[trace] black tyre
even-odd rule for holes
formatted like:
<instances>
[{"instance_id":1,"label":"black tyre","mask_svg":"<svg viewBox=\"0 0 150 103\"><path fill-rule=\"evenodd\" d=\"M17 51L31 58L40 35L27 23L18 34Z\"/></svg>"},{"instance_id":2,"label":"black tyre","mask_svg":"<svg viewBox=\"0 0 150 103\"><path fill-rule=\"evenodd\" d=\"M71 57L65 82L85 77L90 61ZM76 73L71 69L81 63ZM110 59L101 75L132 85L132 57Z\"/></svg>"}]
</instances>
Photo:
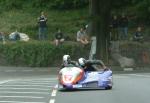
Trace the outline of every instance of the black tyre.
<instances>
[{"instance_id":1,"label":"black tyre","mask_svg":"<svg viewBox=\"0 0 150 103\"><path fill-rule=\"evenodd\" d=\"M108 90L112 89L112 86L109 86L105 87L106 90Z\"/></svg>"}]
</instances>

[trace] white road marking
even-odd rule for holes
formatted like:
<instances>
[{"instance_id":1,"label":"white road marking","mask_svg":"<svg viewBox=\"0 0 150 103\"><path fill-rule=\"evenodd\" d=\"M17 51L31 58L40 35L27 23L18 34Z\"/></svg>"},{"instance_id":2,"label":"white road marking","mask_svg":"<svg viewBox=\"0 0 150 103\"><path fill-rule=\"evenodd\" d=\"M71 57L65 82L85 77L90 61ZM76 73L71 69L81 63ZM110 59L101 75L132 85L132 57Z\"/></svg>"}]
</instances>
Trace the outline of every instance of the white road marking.
<instances>
[{"instance_id":1,"label":"white road marking","mask_svg":"<svg viewBox=\"0 0 150 103\"><path fill-rule=\"evenodd\" d=\"M123 68L124 71L133 71L133 68Z\"/></svg>"},{"instance_id":2,"label":"white road marking","mask_svg":"<svg viewBox=\"0 0 150 103\"><path fill-rule=\"evenodd\" d=\"M0 90L6 90L4 89L9 90L7 89L12 90L46 90L47 91L51 89L47 89L35 88L8 88L2 87L4 88L0 88Z\"/></svg>"},{"instance_id":3,"label":"white road marking","mask_svg":"<svg viewBox=\"0 0 150 103\"><path fill-rule=\"evenodd\" d=\"M11 70L7 69L9 70L0 70L2 72L31 72L35 71L40 72L49 72L51 70L37 70L33 69L25 70L13 70L9 69Z\"/></svg>"},{"instance_id":4,"label":"white road marking","mask_svg":"<svg viewBox=\"0 0 150 103\"><path fill-rule=\"evenodd\" d=\"M129 74L127 75L134 76L143 77L150 78L150 75L146 75L136 74Z\"/></svg>"},{"instance_id":5,"label":"white road marking","mask_svg":"<svg viewBox=\"0 0 150 103\"><path fill-rule=\"evenodd\" d=\"M47 72L51 70L38 70L39 71L43 72L41 71L46 72L47 71Z\"/></svg>"},{"instance_id":6,"label":"white road marking","mask_svg":"<svg viewBox=\"0 0 150 103\"><path fill-rule=\"evenodd\" d=\"M55 97L57 93L58 84L57 86L56 84L52 92L51 97ZM49 103L55 103L55 99L50 99Z\"/></svg>"},{"instance_id":7,"label":"white road marking","mask_svg":"<svg viewBox=\"0 0 150 103\"><path fill-rule=\"evenodd\" d=\"M55 103L55 99L50 99L49 103Z\"/></svg>"},{"instance_id":8,"label":"white road marking","mask_svg":"<svg viewBox=\"0 0 150 103\"><path fill-rule=\"evenodd\" d=\"M35 83L33 84L40 83L38 84L42 83L41 84L45 83L49 84L47 83L56 83L56 80L55 82L49 81L16 81L19 83ZM15 83L16 83L16 82L15 81Z\"/></svg>"},{"instance_id":9,"label":"white road marking","mask_svg":"<svg viewBox=\"0 0 150 103\"><path fill-rule=\"evenodd\" d=\"M58 83L57 86L56 84L53 90L51 95L52 97L56 96L58 87Z\"/></svg>"},{"instance_id":10,"label":"white road marking","mask_svg":"<svg viewBox=\"0 0 150 103\"><path fill-rule=\"evenodd\" d=\"M0 101L0 103L47 103L45 102L29 102L17 101Z\"/></svg>"},{"instance_id":11,"label":"white road marking","mask_svg":"<svg viewBox=\"0 0 150 103\"><path fill-rule=\"evenodd\" d=\"M26 84L35 85L50 85L52 83L36 83L24 82L15 82L15 84L19 84L22 85ZM14 82L13 83L14 85ZM12 83L11 82L11 84L12 84Z\"/></svg>"},{"instance_id":12,"label":"white road marking","mask_svg":"<svg viewBox=\"0 0 150 103\"><path fill-rule=\"evenodd\" d=\"M43 96L44 97L32 96L12 96L14 95L7 96L7 94L15 94L16 92L16 95L23 94L46 94L46 95L50 94L50 93L45 91L50 91L50 89L45 89L45 87L51 88L52 87L53 87L53 91L51 93L51 98L52 97L56 96L58 86L57 84L54 88L54 86L49 86L51 85L55 83L56 83L57 78L53 78L39 79L32 79L28 78L30 79L23 79L11 80L1 81L0 84L0 92L1 90L0 94L3 94L0 98L27 98L40 99L45 97ZM47 103L45 102L31 102L15 101L0 101L0 103ZM55 103L55 99L50 99L49 103ZM30 91L29 92L27 91L26 90L39 90L39 92L37 91L34 92ZM8 91L10 90L24 90L26 91ZM44 92L40 92L41 89ZM6 90L7 91L2 91L2 90ZM11 84L9 83L7 82L11 82ZM43 88L43 89L41 88L42 86ZM27 87L30 86L29 88ZM32 88L35 87L37 88ZM45 86L46 85L48 86ZM14 87L15 86L17 87Z\"/></svg>"},{"instance_id":13,"label":"white road marking","mask_svg":"<svg viewBox=\"0 0 150 103\"><path fill-rule=\"evenodd\" d=\"M45 97L32 96L0 96L0 98L31 98L40 99Z\"/></svg>"},{"instance_id":14,"label":"white road marking","mask_svg":"<svg viewBox=\"0 0 150 103\"><path fill-rule=\"evenodd\" d=\"M112 77L115 78L120 79L125 78L130 78L128 76L122 75L116 75Z\"/></svg>"},{"instance_id":15,"label":"white road marking","mask_svg":"<svg viewBox=\"0 0 150 103\"><path fill-rule=\"evenodd\" d=\"M5 81L1 81L0 84L9 83L7 82L15 81L13 80L3 80Z\"/></svg>"},{"instance_id":16,"label":"white road marking","mask_svg":"<svg viewBox=\"0 0 150 103\"><path fill-rule=\"evenodd\" d=\"M16 87L14 86L19 87L48 87L48 88L53 86L49 86L39 85L0 85L0 87Z\"/></svg>"},{"instance_id":17,"label":"white road marking","mask_svg":"<svg viewBox=\"0 0 150 103\"><path fill-rule=\"evenodd\" d=\"M18 70L6 70L3 72L16 72Z\"/></svg>"},{"instance_id":18,"label":"white road marking","mask_svg":"<svg viewBox=\"0 0 150 103\"><path fill-rule=\"evenodd\" d=\"M55 88L52 92L51 96L53 97L56 96L57 90Z\"/></svg>"},{"instance_id":19,"label":"white road marking","mask_svg":"<svg viewBox=\"0 0 150 103\"><path fill-rule=\"evenodd\" d=\"M57 80L57 78L44 78L38 79L34 79L30 78L32 79L24 79L27 81L33 81L46 80L48 81Z\"/></svg>"},{"instance_id":20,"label":"white road marking","mask_svg":"<svg viewBox=\"0 0 150 103\"><path fill-rule=\"evenodd\" d=\"M20 92L10 91L1 91L0 94L7 94L5 93L10 94L51 94L48 92L23 92L25 91Z\"/></svg>"}]
</instances>

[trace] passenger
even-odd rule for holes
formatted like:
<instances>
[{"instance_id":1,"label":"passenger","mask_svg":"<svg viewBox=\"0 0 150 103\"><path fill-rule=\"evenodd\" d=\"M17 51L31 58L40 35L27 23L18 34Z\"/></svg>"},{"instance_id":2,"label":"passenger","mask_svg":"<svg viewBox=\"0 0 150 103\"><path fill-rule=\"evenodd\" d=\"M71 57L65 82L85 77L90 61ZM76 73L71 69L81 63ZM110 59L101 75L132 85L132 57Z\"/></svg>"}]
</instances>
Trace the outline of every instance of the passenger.
<instances>
[{"instance_id":1,"label":"passenger","mask_svg":"<svg viewBox=\"0 0 150 103\"><path fill-rule=\"evenodd\" d=\"M79 58L78 61L79 66L83 68L85 72L90 71L95 71L100 70L93 65L100 65L104 71L108 70L108 69L105 65L101 60L86 60L83 58Z\"/></svg>"}]
</instances>

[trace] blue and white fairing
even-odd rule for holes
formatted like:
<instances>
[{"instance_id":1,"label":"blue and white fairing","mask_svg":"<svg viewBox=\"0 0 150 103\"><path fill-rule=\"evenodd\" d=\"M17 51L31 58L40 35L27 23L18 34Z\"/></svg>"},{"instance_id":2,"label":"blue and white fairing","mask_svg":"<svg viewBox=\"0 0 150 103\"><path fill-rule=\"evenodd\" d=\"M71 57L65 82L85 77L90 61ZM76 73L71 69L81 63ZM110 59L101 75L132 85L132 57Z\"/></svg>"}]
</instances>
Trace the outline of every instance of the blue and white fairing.
<instances>
[{"instance_id":1,"label":"blue and white fairing","mask_svg":"<svg viewBox=\"0 0 150 103\"><path fill-rule=\"evenodd\" d=\"M106 71L100 72L86 72L84 75L83 79L79 81L76 85L72 86L75 88L83 88L81 87L88 88L96 88L107 89L111 89L112 87L112 71L110 70Z\"/></svg>"},{"instance_id":2,"label":"blue and white fairing","mask_svg":"<svg viewBox=\"0 0 150 103\"><path fill-rule=\"evenodd\" d=\"M60 74L59 79L59 88L71 89L78 88L92 88L107 89L111 89L112 87L112 71L110 70L99 72L82 72L83 70L79 68L75 67L70 68L72 67L66 68L66 67L60 71L59 76ZM81 79L78 79L79 78Z\"/></svg>"}]
</instances>

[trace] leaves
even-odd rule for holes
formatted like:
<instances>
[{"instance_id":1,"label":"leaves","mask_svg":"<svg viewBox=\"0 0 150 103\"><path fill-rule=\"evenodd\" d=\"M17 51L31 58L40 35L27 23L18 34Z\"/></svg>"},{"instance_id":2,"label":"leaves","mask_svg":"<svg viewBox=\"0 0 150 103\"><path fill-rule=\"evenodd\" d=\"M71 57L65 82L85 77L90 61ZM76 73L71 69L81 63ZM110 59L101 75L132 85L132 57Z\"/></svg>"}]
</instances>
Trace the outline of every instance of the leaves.
<instances>
[{"instance_id":1,"label":"leaves","mask_svg":"<svg viewBox=\"0 0 150 103\"><path fill-rule=\"evenodd\" d=\"M70 43L61 45L57 47L49 42L50 41L32 41L28 42L23 42L7 43L6 45L0 44L0 48L1 54L0 53L1 58L2 58L9 63L4 65L11 65L28 66L40 67L51 66L60 65L62 61L62 57L64 54L68 54L72 56L70 57L77 58L80 56L85 55L90 52L88 51L84 51L84 49L82 49L82 47L77 44L74 44Z\"/></svg>"}]
</instances>

